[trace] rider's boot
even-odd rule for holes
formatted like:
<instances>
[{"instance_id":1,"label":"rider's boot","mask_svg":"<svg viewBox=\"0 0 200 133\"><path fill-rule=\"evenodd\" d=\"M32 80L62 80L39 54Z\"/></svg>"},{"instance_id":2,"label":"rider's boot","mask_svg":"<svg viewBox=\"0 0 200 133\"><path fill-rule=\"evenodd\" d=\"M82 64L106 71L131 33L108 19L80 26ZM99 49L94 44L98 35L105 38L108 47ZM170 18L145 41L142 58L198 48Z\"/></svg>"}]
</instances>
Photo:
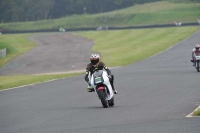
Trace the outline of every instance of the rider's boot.
<instances>
[{"instance_id":1,"label":"rider's boot","mask_svg":"<svg viewBox=\"0 0 200 133\"><path fill-rule=\"evenodd\" d=\"M111 82L111 86L113 90L114 94L117 94L117 91L114 87L113 82Z\"/></svg>"},{"instance_id":2,"label":"rider's boot","mask_svg":"<svg viewBox=\"0 0 200 133\"><path fill-rule=\"evenodd\" d=\"M195 61L193 60L190 61L194 64L192 65L195 66Z\"/></svg>"},{"instance_id":3,"label":"rider's boot","mask_svg":"<svg viewBox=\"0 0 200 133\"><path fill-rule=\"evenodd\" d=\"M112 74L112 77L110 81L111 86L113 90L114 94L117 94L117 91L114 86L114 76Z\"/></svg>"},{"instance_id":4,"label":"rider's boot","mask_svg":"<svg viewBox=\"0 0 200 133\"><path fill-rule=\"evenodd\" d=\"M114 94L117 94L117 91L114 87L113 90Z\"/></svg>"},{"instance_id":5,"label":"rider's boot","mask_svg":"<svg viewBox=\"0 0 200 133\"><path fill-rule=\"evenodd\" d=\"M90 86L89 87L89 84L87 88L88 92L93 92L95 90Z\"/></svg>"}]
</instances>

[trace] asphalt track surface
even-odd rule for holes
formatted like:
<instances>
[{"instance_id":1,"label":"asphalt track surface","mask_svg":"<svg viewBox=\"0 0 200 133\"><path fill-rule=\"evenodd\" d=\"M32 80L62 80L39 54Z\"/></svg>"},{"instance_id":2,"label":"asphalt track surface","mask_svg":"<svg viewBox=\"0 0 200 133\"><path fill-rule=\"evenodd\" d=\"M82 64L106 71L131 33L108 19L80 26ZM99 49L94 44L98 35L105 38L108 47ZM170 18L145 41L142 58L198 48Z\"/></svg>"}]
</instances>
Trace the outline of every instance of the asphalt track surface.
<instances>
[{"instance_id":1,"label":"asphalt track surface","mask_svg":"<svg viewBox=\"0 0 200 133\"><path fill-rule=\"evenodd\" d=\"M191 51L195 44L200 42L200 32L197 32L189 38L166 51L157 55L142 61L123 67L112 69L112 72L115 76L115 85L119 93L120 94L115 95L115 107L103 108L100 102L94 93L89 93L85 90L87 85L84 80L84 75L33 85L5 91L0 91L0 133L95 133L154 133L200 133L200 118L194 117L187 118L186 116L199 106L200 99L200 73L197 73L190 61L191 56Z\"/></svg>"}]
</instances>

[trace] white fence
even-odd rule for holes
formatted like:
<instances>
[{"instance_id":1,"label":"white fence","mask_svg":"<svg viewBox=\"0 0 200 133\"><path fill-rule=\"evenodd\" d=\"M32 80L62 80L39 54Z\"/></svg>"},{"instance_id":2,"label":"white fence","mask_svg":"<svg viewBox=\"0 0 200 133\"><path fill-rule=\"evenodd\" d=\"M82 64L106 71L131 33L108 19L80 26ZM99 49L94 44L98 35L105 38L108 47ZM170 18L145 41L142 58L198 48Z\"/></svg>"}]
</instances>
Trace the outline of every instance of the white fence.
<instances>
[{"instance_id":1,"label":"white fence","mask_svg":"<svg viewBox=\"0 0 200 133\"><path fill-rule=\"evenodd\" d=\"M2 50L0 50L0 58L2 58L6 56L6 48Z\"/></svg>"}]
</instances>

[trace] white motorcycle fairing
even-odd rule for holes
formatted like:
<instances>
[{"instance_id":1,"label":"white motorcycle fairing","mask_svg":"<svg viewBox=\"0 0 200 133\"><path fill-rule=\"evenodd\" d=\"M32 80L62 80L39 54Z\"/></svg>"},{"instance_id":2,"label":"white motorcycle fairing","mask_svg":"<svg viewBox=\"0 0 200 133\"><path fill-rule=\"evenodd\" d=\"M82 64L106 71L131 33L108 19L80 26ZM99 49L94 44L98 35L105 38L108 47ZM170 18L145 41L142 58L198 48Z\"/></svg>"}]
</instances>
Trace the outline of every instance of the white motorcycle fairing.
<instances>
[{"instance_id":1,"label":"white motorcycle fairing","mask_svg":"<svg viewBox=\"0 0 200 133\"><path fill-rule=\"evenodd\" d=\"M194 54L195 60L194 64L195 62L195 66L196 68L198 73L200 70L200 53L198 52L195 52Z\"/></svg>"},{"instance_id":2,"label":"white motorcycle fairing","mask_svg":"<svg viewBox=\"0 0 200 133\"><path fill-rule=\"evenodd\" d=\"M103 85L105 85L109 92L108 94L107 92L107 96L106 100L111 100L112 99L114 95L112 87L109 80L107 72L103 70L100 70L96 71L92 74L90 82L92 87L93 87L98 97L97 91L98 87L97 89L98 85L95 85L95 79L98 80L96 78L98 77L94 77L94 76L96 72L100 72L101 73L102 72L103 81Z\"/></svg>"}]
</instances>

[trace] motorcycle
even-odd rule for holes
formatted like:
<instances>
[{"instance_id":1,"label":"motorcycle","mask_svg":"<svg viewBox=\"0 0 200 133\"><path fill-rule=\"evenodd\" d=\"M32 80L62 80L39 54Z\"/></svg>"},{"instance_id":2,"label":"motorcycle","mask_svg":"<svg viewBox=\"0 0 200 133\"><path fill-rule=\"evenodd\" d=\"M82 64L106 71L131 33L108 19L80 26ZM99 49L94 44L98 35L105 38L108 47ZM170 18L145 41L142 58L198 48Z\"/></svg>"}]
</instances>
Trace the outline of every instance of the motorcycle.
<instances>
[{"instance_id":1,"label":"motorcycle","mask_svg":"<svg viewBox=\"0 0 200 133\"><path fill-rule=\"evenodd\" d=\"M197 70L198 73L200 69L200 53L199 52L195 52L194 55L194 56L196 60L194 61L195 67Z\"/></svg>"},{"instance_id":2,"label":"motorcycle","mask_svg":"<svg viewBox=\"0 0 200 133\"><path fill-rule=\"evenodd\" d=\"M96 71L92 74L91 78L90 83L92 87L101 101L102 104L104 108L106 108L110 106L114 106L114 95L111 84L110 83L108 75L106 71L102 70L94 70Z\"/></svg>"}]
</instances>

